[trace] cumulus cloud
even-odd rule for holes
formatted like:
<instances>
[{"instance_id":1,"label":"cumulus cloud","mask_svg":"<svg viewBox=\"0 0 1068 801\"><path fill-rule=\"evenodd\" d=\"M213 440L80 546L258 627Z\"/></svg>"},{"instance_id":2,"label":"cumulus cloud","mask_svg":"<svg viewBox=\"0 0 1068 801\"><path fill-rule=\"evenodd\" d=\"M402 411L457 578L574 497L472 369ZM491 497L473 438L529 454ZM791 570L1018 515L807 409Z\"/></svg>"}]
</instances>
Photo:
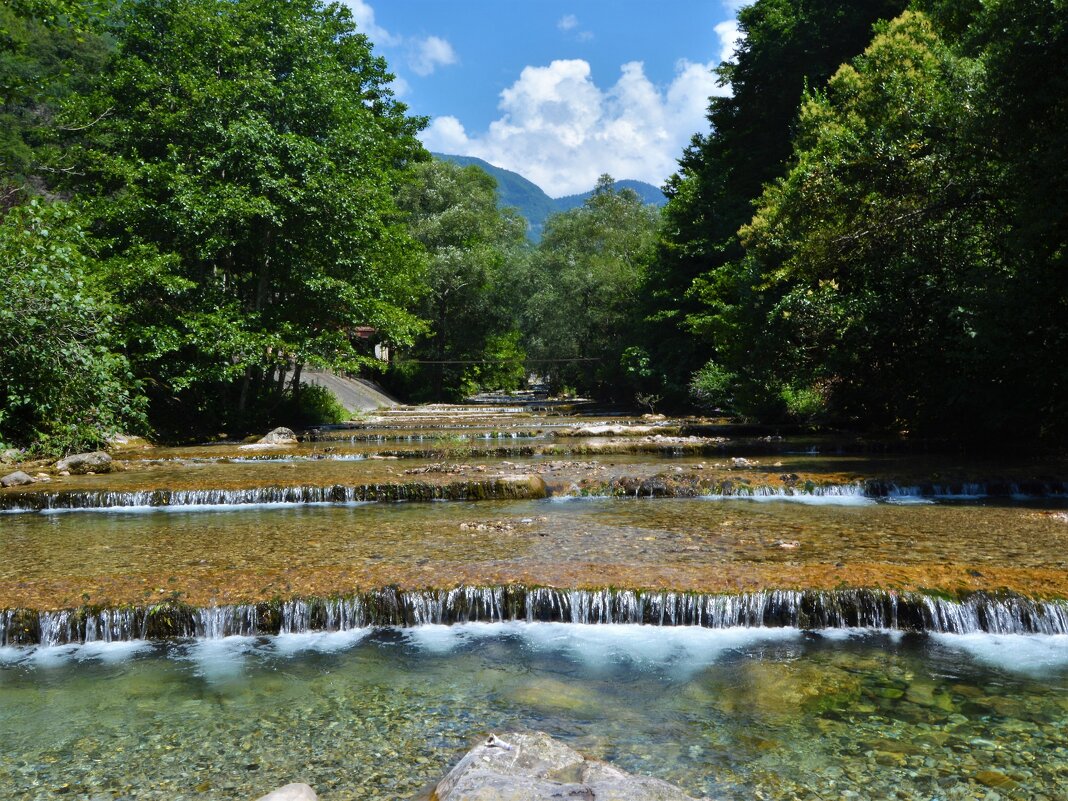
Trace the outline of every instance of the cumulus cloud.
<instances>
[{"instance_id":1,"label":"cumulus cloud","mask_svg":"<svg viewBox=\"0 0 1068 801\"><path fill-rule=\"evenodd\" d=\"M577 27L579 23L577 17L573 14L567 14L558 21L557 26L561 31L569 31Z\"/></svg>"},{"instance_id":2,"label":"cumulus cloud","mask_svg":"<svg viewBox=\"0 0 1068 801\"><path fill-rule=\"evenodd\" d=\"M423 38L411 38L393 34L376 23L374 8L365 0L343 0L352 13L359 32L366 34L373 44L383 47L397 47L403 45L407 53L408 66L417 74L424 77L430 75L440 67L458 63L459 58L450 42L438 36L430 36ZM402 79L398 78L393 84L393 89L398 96L410 91L410 86Z\"/></svg>"},{"instance_id":3,"label":"cumulus cloud","mask_svg":"<svg viewBox=\"0 0 1068 801\"><path fill-rule=\"evenodd\" d=\"M714 26L714 30L719 39L720 45L720 61L733 61L737 48L741 41L742 37L737 21L733 19L721 22Z\"/></svg>"},{"instance_id":4,"label":"cumulus cloud","mask_svg":"<svg viewBox=\"0 0 1068 801\"><path fill-rule=\"evenodd\" d=\"M451 44L446 40L436 35L412 41L409 59L409 65L416 74L424 77L433 73L438 67L451 65L457 63L458 58Z\"/></svg>"},{"instance_id":5,"label":"cumulus cloud","mask_svg":"<svg viewBox=\"0 0 1068 801\"><path fill-rule=\"evenodd\" d=\"M544 188L550 195L559 196L588 190L603 172L618 179L635 178L659 185L676 169L676 161L694 133L707 129L705 114L709 95L726 93L711 71L715 64L700 64L683 60L677 63L673 79L668 87L657 87L646 76L641 61L623 64L617 83L604 90L593 82L590 65L584 60L555 60L547 66L527 66L516 82L502 92L499 107L501 113L485 132L468 132L456 117L437 117L423 135L423 141L430 150L480 157L498 166L519 172Z\"/></svg>"},{"instance_id":6,"label":"cumulus cloud","mask_svg":"<svg viewBox=\"0 0 1068 801\"><path fill-rule=\"evenodd\" d=\"M372 7L363 0L345 0L345 3L351 10L359 32L366 34L373 43L380 46L388 46L397 44L401 41L400 37L395 36L375 23L375 13Z\"/></svg>"}]
</instances>

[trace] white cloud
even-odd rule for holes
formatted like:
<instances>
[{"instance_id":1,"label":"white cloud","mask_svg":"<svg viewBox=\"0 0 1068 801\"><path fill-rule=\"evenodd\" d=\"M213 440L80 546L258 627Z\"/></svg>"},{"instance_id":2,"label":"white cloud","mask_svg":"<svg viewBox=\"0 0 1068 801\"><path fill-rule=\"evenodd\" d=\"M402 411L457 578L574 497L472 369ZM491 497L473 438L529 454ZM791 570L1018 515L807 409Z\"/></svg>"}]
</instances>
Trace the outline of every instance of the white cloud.
<instances>
[{"instance_id":1,"label":"white cloud","mask_svg":"<svg viewBox=\"0 0 1068 801\"><path fill-rule=\"evenodd\" d=\"M558 28L563 31L569 31L577 27L579 23L578 18L573 14L568 14L561 18L557 24Z\"/></svg>"},{"instance_id":2,"label":"white cloud","mask_svg":"<svg viewBox=\"0 0 1068 801\"><path fill-rule=\"evenodd\" d=\"M400 37L391 34L383 28L377 25L375 21L375 13L372 7L363 0L345 0L345 4L350 8L356 23L358 31L367 35L374 44L381 46L390 46L400 43Z\"/></svg>"},{"instance_id":3,"label":"white cloud","mask_svg":"<svg viewBox=\"0 0 1068 801\"><path fill-rule=\"evenodd\" d=\"M416 74L424 77L433 73L438 67L451 65L458 62L458 58L451 44L446 40L437 36L430 36L424 39L416 40L412 43L409 59L409 65Z\"/></svg>"},{"instance_id":4,"label":"white cloud","mask_svg":"<svg viewBox=\"0 0 1068 801\"><path fill-rule=\"evenodd\" d=\"M485 132L468 133L456 117L437 117L423 135L423 141L430 150L480 157L496 165L523 174L555 197L588 190L605 171L618 179L635 178L659 185L676 169L676 161L694 133L708 129L705 114L709 95L724 95L728 90L717 86L712 64L697 64L683 60L677 63L674 78L668 87L656 87L646 76L641 61L623 64L618 82L604 90L594 84L589 64L582 60L558 60L545 67L526 66L517 81L501 93L500 115Z\"/></svg>"},{"instance_id":5,"label":"white cloud","mask_svg":"<svg viewBox=\"0 0 1068 801\"><path fill-rule=\"evenodd\" d=\"M404 78L395 76L393 80L390 82L389 87L397 98L402 98L408 94L411 88L409 83Z\"/></svg>"},{"instance_id":6,"label":"white cloud","mask_svg":"<svg viewBox=\"0 0 1068 801\"><path fill-rule=\"evenodd\" d=\"M738 46L740 44L742 37L738 23L736 19L731 19L719 23L713 27L719 39L720 45L720 61L732 61Z\"/></svg>"}]
</instances>

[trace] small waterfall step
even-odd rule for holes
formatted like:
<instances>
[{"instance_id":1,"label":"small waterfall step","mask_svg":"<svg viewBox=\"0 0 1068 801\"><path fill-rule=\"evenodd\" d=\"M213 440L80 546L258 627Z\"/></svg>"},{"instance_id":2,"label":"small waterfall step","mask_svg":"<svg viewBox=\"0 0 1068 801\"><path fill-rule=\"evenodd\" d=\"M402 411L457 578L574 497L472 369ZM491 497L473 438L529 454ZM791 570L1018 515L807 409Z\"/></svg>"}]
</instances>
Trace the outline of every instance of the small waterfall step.
<instances>
[{"instance_id":1,"label":"small waterfall step","mask_svg":"<svg viewBox=\"0 0 1068 801\"><path fill-rule=\"evenodd\" d=\"M400 481L353 485L251 487L239 489L53 490L32 489L0 494L0 512L23 512L272 505L347 504L369 502L456 500L526 500L546 498L553 493L537 473L518 474L440 483L425 481ZM1020 500L1068 497L1068 483L1049 481L903 485L876 479L846 484L820 484L809 480L792 486L747 484L729 479L711 484L659 475L644 478L621 476L601 484L565 490L563 496L599 497L745 499L854 499L862 501L976 500L986 498L1004 498Z\"/></svg>"},{"instance_id":2,"label":"small waterfall step","mask_svg":"<svg viewBox=\"0 0 1068 801\"><path fill-rule=\"evenodd\" d=\"M479 587L466 586L445 590L405 591L387 588L343 597L296 599L258 604L194 608L172 603L139 608L42 611L11 609L0 611L0 646L39 644L51 647L70 643L178 638L218 639L224 637L349 630L369 627L516 621L611 625L696 626L711 628L749 628L854 629L947 633L1042 634L1068 635L1068 602L979 592L958 600L923 594L860 589L832 591L777 590L730 595L608 589L595 590L513 586Z\"/></svg>"},{"instance_id":3,"label":"small waterfall step","mask_svg":"<svg viewBox=\"0 0 1068 801\"><path fill-rule=\"evenodd\" d=\"M243 489L151 490L129 491L98 490L32 491L0 495L0 512L23 512L182 507L211 507L252 505L341 504L383 501L479 500L485 499L520 500L544 498L547 492L544 482L538 475L522 475L443 483L415 481L353 485L252 487Z\"/></svg>"}]
</instances>

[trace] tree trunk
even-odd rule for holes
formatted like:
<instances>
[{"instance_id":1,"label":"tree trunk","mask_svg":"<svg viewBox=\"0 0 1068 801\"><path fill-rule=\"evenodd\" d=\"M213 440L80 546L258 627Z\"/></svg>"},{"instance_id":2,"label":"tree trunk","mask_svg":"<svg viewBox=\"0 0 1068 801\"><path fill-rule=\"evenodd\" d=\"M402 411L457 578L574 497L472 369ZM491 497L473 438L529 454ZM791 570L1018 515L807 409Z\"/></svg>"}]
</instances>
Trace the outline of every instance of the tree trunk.
<instances>
[{"instance_id":1,"label":"tree trunk","mask_svg":"<svg viewBox=\"0 0 1068 801\"><path fill-rule=\"evenodd\" d=\"M301 376L303 365L303 363L295 362L293 376L291 382L291 391L295 405L299 410L301 386Z\"/></svg>"}]
</instances>

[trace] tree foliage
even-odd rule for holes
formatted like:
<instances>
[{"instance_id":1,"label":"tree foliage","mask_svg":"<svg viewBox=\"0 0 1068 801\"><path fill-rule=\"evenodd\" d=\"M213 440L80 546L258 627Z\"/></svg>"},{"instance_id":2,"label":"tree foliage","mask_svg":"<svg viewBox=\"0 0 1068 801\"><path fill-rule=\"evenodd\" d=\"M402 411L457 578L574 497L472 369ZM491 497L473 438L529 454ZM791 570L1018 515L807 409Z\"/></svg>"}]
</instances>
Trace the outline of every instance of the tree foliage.
<instances>
[{"instance_id":1,"label":"tree foliage","mask_svg":"<svg viewBox=\"0 0 1068 801\"><path fill-rule=\"evenodd\" d=\"M46 204L35 200L9 212L0 223L0 374L0 443L33 447L44 452L66 452L96 447L113 433L144 430L144 403L127 361L120 353L113 308L94 278L97 268L77 215L63 204Z\"/></svg>"},{"instance_id":2,"label":"tree foliage","mask_svg":"<svg viewBox=\"0 0 1068 801\"><path fill-rule=\"evenodd\" d=\"M92 91L68 105L84 127L74 149L79 177L71 183L92 216L94 233L104 241L109 283L123 309L127 348L138 374L150 378L149 391L161 422L179 428L193 421L221 425L220 410L241 426L256 409L269 408L284 393L287 368L309 362L352 368L366 359L353 332L356 326L373 326L384 339L409 342L419 324L409 310L420 287L418 250L397 215L392 195L407 164L426 156L414 136L422 121L408 117L387 86L392 77L344 8L311 0L134 0L119 5L111 30L118 48Z\"/></svg>"},{"instance_id":3,"label":"tree foliage","mask_svg":"<svg viewBox=\"0 0 1068 801\"><path fill-rule=\"evenodd\" d=\"M515 314L516 294L509 275L525 256L524 222L513 210L498 210L495 179L476 166L461 167L441 160L414 165L411 181L400 188L399 205L407 212L411 235L425 247L427 261L426 278L428 290L416 310L430 327L406 353L408 362L397 377L410 397L459 399L480 389L515 389L523 378L524 353L519 345ZM412 359L429 362L424 365L413 364Z\"/></svg>"},{"instance_id":4,"label":"tree foliage","mask_svg":"<svg viewBox=\"0 0 1068 801\"><path fill-rule=\"evenodd\" d=\"M579 208L549 217L525 282L526 303L524 328L531 356L545 365L552 382L608 397L619 394L631 385L621 359L627 346L638 338L635 327L639 317L638 302L645 272L651 256L659 220L658 209L646 204L630 189L617 190L610 175L601 177L593 195Z\"/></svg>"},{"instance_id":5,"label":"tree foliage","mask_svg":"<svg viewBox=\"0 0 1068 801\"><path fill-rule=\"evenodd\" d=\"M678 171L664 187L669 198L657 256L646 278L644 311L651 324L646 335L667 378L666 393L677 400L685 395L691 373L736 335L706 329L710 292L699 298L691 290L696 279L714 291L717 303L740 307L752 302L745 289L720 271L743 253L736 231L749 220L764 185L784 173L804 89L822 87L839 65L863 50L870 40L873 22L899 14L907 0L863 0L847 3L830 0L758 0L738 12L741 43L733 61L721 64L717 71L721 83L730 87L730 95L709 99L710 133L696 136L680 158Z\"/></svg>"},{"instance_id":6,"label":"tree foliage","mask_svg":"<svg viewBox=\"0 0 1068 801\"><path fill-rule=\"evenodd\" d=\"M756 417L816 415L856 425L966 440L1010 433L1026 441L1063 436L1063 396L1068 294L1064 276L1064 166L1055 162L1063 148L1064 24L1052 5L1026 0L1005 0L978 8L966 19L933 3L931 15L912 10L878 27L865 52L838 70L823 90L809 90L801 105L786 174L765 187L751 220L740 229L736 256L695 280L692 294L705 308L689 320L714 346L714 358L693 386L700 390L710 376L738 410ZM1035 68L1040 59L1048 71L1033 94L1022 86L1016 59Z\"/></svg>"}]
</instances>

